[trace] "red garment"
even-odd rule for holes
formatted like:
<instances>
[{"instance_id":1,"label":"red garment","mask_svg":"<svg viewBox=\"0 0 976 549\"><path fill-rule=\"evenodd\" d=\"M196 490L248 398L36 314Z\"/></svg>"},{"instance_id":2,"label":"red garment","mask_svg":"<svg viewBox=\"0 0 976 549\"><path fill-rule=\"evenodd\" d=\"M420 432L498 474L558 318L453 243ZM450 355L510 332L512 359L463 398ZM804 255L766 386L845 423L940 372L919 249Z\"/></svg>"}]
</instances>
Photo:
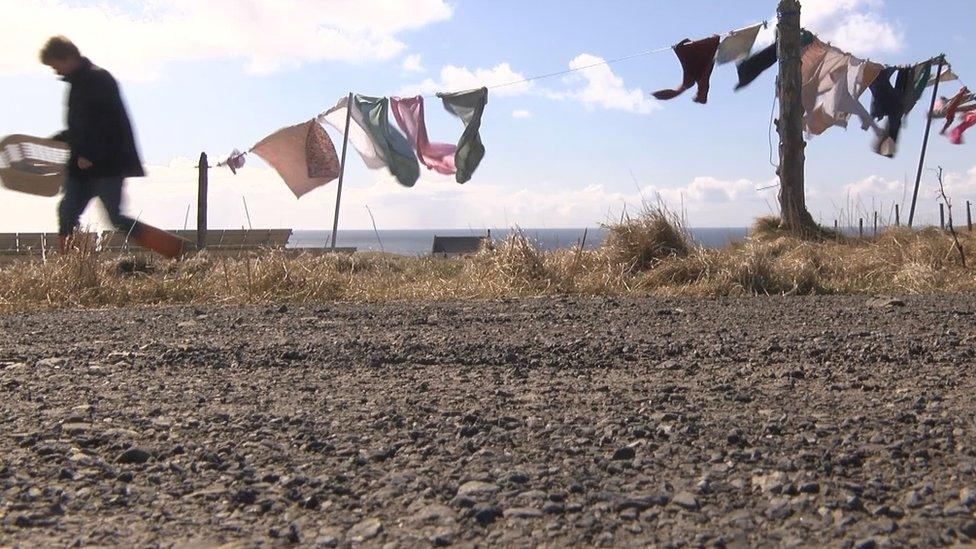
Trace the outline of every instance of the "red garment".
<instances>
[{"instance_id":1,"label":"red garment","mask_svg":"<svg viewBox=\"0 0 976 549\"><path fill-rule=\"evenodd\" d=\"M976 125L976 112L968 112L963 116L963 120L950 133L949 139L952 144L963 144L963 133L969 128Z\"/></svg>"},{"instance_id":2,"label":"red garment","mask_svg":"<svg viewBox=\"0 0 976 549\"><path fill-rule=\"evenodd\" d=\"M707 103L710 76L714 67L715 56L720 42L718 35L692 42L688 39L683 40L677 45L673 49L681 64L684 73L682 85L678 88L660 90L653 93L654 97L660 100L667 100L676 97L697 83L698 88L694 101L702 104Z\"/></svg>"}]
</instances>

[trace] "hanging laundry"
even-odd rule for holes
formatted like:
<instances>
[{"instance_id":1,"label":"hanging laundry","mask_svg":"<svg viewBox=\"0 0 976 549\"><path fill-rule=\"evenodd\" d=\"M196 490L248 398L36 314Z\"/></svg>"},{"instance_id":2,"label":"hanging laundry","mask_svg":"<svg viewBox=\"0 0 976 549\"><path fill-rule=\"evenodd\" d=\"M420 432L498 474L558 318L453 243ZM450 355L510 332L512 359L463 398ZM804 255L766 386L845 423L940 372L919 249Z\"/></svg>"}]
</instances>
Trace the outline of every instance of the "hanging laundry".
<instances>
[{"instance_id":1,"label":"hanging laundry","mask_svg":"<svg viewBox=\"0 0 976 549\"><path fill-rule=\"evenodd\" d=\"M401 132L389 125L389 102L387 98L371 97L355 94L350 112L349 141L357 150L367 166L372 169L387 168L402 186L412 187L419 177L419 167L413 148ZM319 117L342 132L345 127L346 112L349 107L347 97L342 97L334 107Z\"/></svg>"},{"instance_id":2,"label":"hanging laundry","mask_svg":"<svg viewBox=\"0 0 976 549\"><path fill-rule=\"evenodd\" d=\"M860 102L858 98L880 72L882 67L878 64L862 60L824 43L818 39L814 39L812 43L804 49L801 60L801 99L806 113L805 118L806 129L810 134L819 135L832 126L847 127L847 121L852 114L861 119L863 129L873 128L877 134L883 133Z\"/></svg>"},{"instance_id":3,"label":"hanging laundry","mask_svg":"<svg viewBox=\"0 0 976 549\"><path fill-rule=\"evenodd\" d=\"M479 89L453 93L438 93L437 96L441 99L446 110L461 119L465 126L464 130L458 142L455 155L456 179L457 183L464 183L470 180L474 172L478 167L485 154L485 148L479 135L483 113L488 101L488 89L483 87Z\"/></svg>"},{"instance_id":4,"label":"hanging laundry","mask_svg":"<svg viewBox=\"0 0 976 549\"><path fill-rule=\"evenodd\" d=\"M451 175L456 173L455 161L456 145L444 143L430 143L428 136L424 113L424 100L422 96L417 96L408 98L390 97L390 106L399 127L404 132L416 151L418 159L428 168L442 174Z\"/></svg>"},{"instance_id":5,"label":"hanging laundry","mask_svg":"<svg viewBox=\"0 0 976 549\"><path fill-rule=\"evenodd\" d=\"M941 83L958 80L958 76L952 71L951 66L946 65L943 68L941 73L937 76L933 75L928 82L927 86L933 86L937 80Z\"/></svg>"},{"instance_id":6,"label":"hanging laundry","mask_svg":"<svg viewBox=\"0 0 976 549\"><path fill-rule=\"evenodd\" d=\"M931 62L927 61L908 68L885 68L870 86L873 95L870 114L878 120L887 119L884 134L875 141L874 151L889 158L895 156L900 129L904 119L918 101L929 78ZM892 74L896 75L893 87L890 79Z\"/></svg>"},{"instance_id":7,"label":"hanging laundry","mask_svg":"<svg viewBox=\"0 0 976 549\"><path fill-rule=\"evenodd\" d=\"M778 58L777 49L777 44L774 40L774 43L744 60L737 65L738 83L734 90L739 90L754 81L757 77L775 64ZM801 30L801 45L805 47L813 41L815 35L805 30Z\"/></svg>"},{"instance_id":8,"label":"hanging laundry","mask_svg":"<svg viewBox=\"0 0 976 549\"><path fill-rule=\"evenodd\" d=\"M950 133L949 139L952 144L963 144L963 133L968 129L976 124L976 112L968 112L963 116L963 120Z\"/></svg>"},{"instance_id":9,"label":"hanging laundry","mask_svg":"<svg viewBox=\"0 0 976 549\"><path fill-rule=\"evenodd\" d=\"M385 158L377 148L370 135L365 129L366 123L360 110L354 107L349 113L350 121L347 140L360 155L366 166L370 169L386 168L388 164ZM322 114L318 118L320 122L324 122L330 125L341 133L345 132L348 103L348 97L342 96L334 107Z\"/></svg>"},{"instance_id":10,"label":"hanging laundry","mask_svg":"<svg viewBox=\"0 0 976 549\"><path fill-rule=\"evenodd\" d=\"M252 151L263 159L276 170L296 197L300 197L312 190L337 178L340 171L339 161L333 143L321 125L314 119L307 122L282 129L268 136L253 147Z\"/></svg>"},{"instance_id":11,"label":"hanging laundry","mask_svg":"<svg viewBox=\"0 0 976 549\"><path fill-rule=\"evenodd\" d=\"M697 93L693 100L703 104L707 103L710 77L714 67L716 51L719 45L719 36L714 36L693 42L686 38L672 48L680 62L683 72L683 82L679 88L659 90L653 93L654 97L660 100L667 100L676 97L691 87L697 84Z\"/></svg>"},{"instance_id":12,"label":"hanging laundry","mask_svg":"<svg viewBox=\"0 0 976 549\"><path fill-rule=\"evenodd\" d=\"M241 169L245 164L246 153L241 152L235 148L225 161L218 163L218 166L226 166L231 170L232 174L236 175L237 170Z\"/></svg>"},{"instance_id":13,"label":"hanging laundry","mask_svg":"<svg viewBox=\"0 0 976 549\"><path fill-rule=\"evenodd\" d=\"M966 104L974 100L974 96L964 85L951 99L943 96L938 98L934 105L930 115L932 119L945 118L946 121L940 133L943 135L954 122L956 113L960 111L965 112L976 110L976 104L968 105Z\"/></svg>"},{"instance_id":14,"label":"hanging laundry","mask_svg":"<svg viewBox=\"0 0 976 549\"><path fill-rule=\"evenodd\" d=\"M749 56L758 34L765 24L761 23L753 26L731 32L723 39L718 47L715 57L715 64L724 64L732 62L737 62Z\"/></svg>"}]
</instances>

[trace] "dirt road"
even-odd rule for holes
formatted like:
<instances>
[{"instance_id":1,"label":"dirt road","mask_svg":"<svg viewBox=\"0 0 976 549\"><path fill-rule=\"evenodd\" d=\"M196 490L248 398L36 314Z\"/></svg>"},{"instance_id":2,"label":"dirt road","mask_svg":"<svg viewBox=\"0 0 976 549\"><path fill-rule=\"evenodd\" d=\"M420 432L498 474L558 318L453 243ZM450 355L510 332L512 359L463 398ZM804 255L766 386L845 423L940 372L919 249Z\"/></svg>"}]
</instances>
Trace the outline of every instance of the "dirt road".
<instances>
[{"instance_id":1,"label":"dirt road","mask_svg":"<svg viewBox=\"0 0 976 549\"><path fill-rule=\"evenodd\" d=\"M182 308L50 312L0 317L0 545L72 544L125 545L244 543L395 546L438 545L795 545L850 544L858 546L967 544L976 534L976 296L950 296L875 303L863 297L755 298L720 300L551 299L484 303L329 305L307 308Z\"/></svg>"}]
</instances>

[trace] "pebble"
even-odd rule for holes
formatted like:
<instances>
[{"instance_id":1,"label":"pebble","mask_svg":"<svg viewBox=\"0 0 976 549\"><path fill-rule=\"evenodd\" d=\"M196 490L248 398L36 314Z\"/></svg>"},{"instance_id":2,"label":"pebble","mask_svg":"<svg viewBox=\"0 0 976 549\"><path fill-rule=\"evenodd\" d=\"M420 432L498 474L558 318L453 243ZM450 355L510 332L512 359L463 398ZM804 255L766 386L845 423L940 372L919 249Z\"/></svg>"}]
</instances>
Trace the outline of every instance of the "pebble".
<instances>
[{"instance_id":1,"label":"pebble","mask_svg":"<svg viewBox=\"0 0 976 549\"><path fill-rule=\"evenodd\" d=\"M493 484L481 481L469 481L460 486L457 491L457 496L478 497L489 496L499 491L499 487Z\"/></svg>"},{"instance_id":2,"label":"pebble","mask_svg":"<svg viewBox=\"0 0 976 549\"><path fill-rule=\"evenodd\" d=\"M526 507L515 507L511 508L505 509L503 514L507 518L525 518L523 519L539 518L543 516L543 513L538 509Z\"/></svg>"},{"instance_id":3,"label":"pebble","mask_svg":"<svg viewBox=\"0 0 976 549\"><path fill-rule=\"evenodd\" d=\"M634 459L636 455L636 451L633 447L629 446L625 446L615 450L612 455L612 459L617 461L626 460L630 460Z\"/></svg>"},{"instance_id":4,"label":"pebble","mask_svg":"<svg viewBox=\"0 0 976 549\"><path fill-rule=\"evenodd\" d=\"M380 534L383 529L382 522L376 518L366 518L349 529L346 535L348 540L355 543L359 543L373 539Z\"/></svg>"},{"instance_id":5,"label":"pebble","mask_svg":"<svg viewBox=\"0 0 976 549\"><path fill-rule=\"evenodd\" d=\"M146 463L151 458L151 454L147 451L141 448L133 447L122 452L116 459L116 463L127 464L139 464Z\"/></svg>"},{"instance_id":6,"label":"pebble","mask_svg":"<svg viewBox=\"0 0 976 549\"><path fill-rule=\"evenodd\" d=\"M685 491L681 491L674 496L670 502L684 509L692 511L698 510L699 506L699 503L697 499L692 493Z\"/></svg>"}]
</instances>

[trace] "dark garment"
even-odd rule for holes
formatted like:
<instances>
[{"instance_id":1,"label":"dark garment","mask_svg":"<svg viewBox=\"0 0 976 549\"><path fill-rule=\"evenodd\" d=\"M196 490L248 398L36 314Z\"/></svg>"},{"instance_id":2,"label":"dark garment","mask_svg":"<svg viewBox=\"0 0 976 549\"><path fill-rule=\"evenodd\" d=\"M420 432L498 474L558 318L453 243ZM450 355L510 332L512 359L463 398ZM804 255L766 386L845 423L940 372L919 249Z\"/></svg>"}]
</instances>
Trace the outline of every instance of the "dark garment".
<instances>
[{"instance_id":1,"label":"dark garment","mask_svg":"<svg viewBox=\"0 0 976 549\"><path fill-rule=\"evenodd\" d=\"M101 201L112 223L118 230L128 233L138 233L138 224L135 220L121 214L123 177L95 178L79 177L69 175L64 185L64 194L58 206L59 226L59 235L64 236L70 235L77 227L80 217L91 200L96 197Z\"/></svg>"},{"instance_id":2,"label":"dark garment","mask_svg":"<svg viewBox=\"0 0 976 549\"><path fill-rule=\"evenodd\" d=\"M886 67L871 84L872 99L870 113L877 120L887 119L883 134L876 140L874 148L876 152L888 157L894 157L895 148L904 119L920 98L928 81L931 68L931 62L923 62L912 67L900 68ZM895 73L895 82L892 86L891 77Z\"/></svg>"},{"instance_id":3,"label":"dark garment","mask_svg":"<svg viewBox=\"0 0 976 549\"><path fill-rule=\"evenodd\" d=\"M694 101L702 104L707 103L710 76L714 67L715 56L720 41L718 35L692 42L688 39L684 39L677 45L673 49L681 64L683 72L683 81L680 87L675 89L664 89L653 93L654 97L660 100L672 99L691 87L697 84L697 91Z\"/></svg>"},{"instance_id":4,"label":"dark garment","mask_svg":"<svg viewBox=\"0 0 976 549\"><path fill-rule=\"evenodd\" d=\"M54 138L69 143L71 150L68 171L69 175L91 178L122 177L137 177L145 175L137 149L132 128L116 81L108 71L94 65L86 58L82 58L80 67L63 79L70 84L67 102L67 129ZM84 157L92 163L92 168L81 170L77 165L78 157Z\"/></svg>"},{"instance_id":5,"label":"dark garment","mask_svg":"<svg viewBox=\"0 0 976 549\"><path fill-rule=\"evenodd\" d=\"M460 118L466 126L458 142L455 154L456 179L457 183L465 183L470 179L485 155L485 148L480 137L481 120L488 101L488 88L483 88L462 92L437 94L447 111Z\"/></svg>"},{"instance_id":6,"label":"dark garment","mask_svg":"<svg viewBox=\"0 0 976 549\"><path fill-rule=\"evenodd\" d=\"M778 59L777 47L777 43L775 40L774 43L744 60L737 65L738 83L734 90L739 90L754 81L757 77L776 63ZM801 44L804 48L813 42L814 35L806 30L801 30Z\"/></svg>"}]
</instances>

